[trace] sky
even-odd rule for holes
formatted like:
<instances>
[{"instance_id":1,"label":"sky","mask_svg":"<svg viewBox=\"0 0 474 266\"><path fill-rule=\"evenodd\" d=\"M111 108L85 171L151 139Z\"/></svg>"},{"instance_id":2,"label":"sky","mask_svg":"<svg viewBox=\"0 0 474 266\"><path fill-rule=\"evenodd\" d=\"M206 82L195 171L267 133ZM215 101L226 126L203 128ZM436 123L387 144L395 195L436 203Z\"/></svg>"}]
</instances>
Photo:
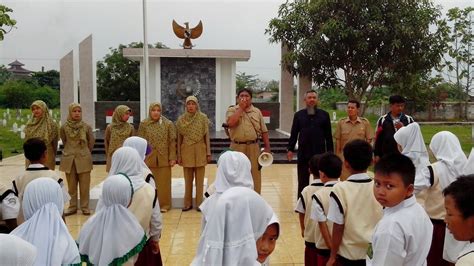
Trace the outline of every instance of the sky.
<instances>
[{"instance_id":1,"label":"sky","mask_svg":"<svg viewBox=\"0 0 474 266\"><path fill-rule=\"evenodd\" d=\"M1 0L1 3L13 9L12 18L18 21L16 27L9 32L0 44L0 65L6 65L16 59L25 64L25 68L37 72L44 66L45 70L54 69L59 70L59 60L71 50L78 51L78 44L90 34L93 34L93 51L95 60L101 60L108 52L110 47L115 48L119 45L143 40L143 13L142 0ZM159 41L171 48L180 49L181 40L174 35L171 24L174 18L179 24L188 21L193 28L202 19L204 31L200 38L193 40L194 49L238 49L251 51L250 61L237 63L237 71L256 75L263 80L280 79L280 44L270 44L265 31L270 20L277 16L278 8L285 0L222 0L216 1L193 0L147 0L148 32L148 43L154 43ZM470 4L472 0L434 0L436 4L443 6L444 10L457 6L464 7Z\"/></svg>"}]
</instances>

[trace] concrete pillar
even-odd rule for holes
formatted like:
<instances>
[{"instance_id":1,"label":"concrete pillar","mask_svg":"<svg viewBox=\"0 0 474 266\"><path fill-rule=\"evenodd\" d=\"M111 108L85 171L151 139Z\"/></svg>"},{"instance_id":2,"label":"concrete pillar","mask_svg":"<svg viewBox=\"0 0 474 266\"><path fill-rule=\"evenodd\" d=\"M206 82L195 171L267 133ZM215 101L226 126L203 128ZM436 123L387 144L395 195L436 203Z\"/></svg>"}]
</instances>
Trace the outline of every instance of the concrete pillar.
<instances>
[{"instance_id":1,"label":"concrete pillar","mask_svg":"<svg viewBox=\"0 0 474 266\"><path fill-rule=\"evenodd\" d=\"M284 131L289 133L291 131L291 127L294 113L293 104L293 76L290 72L286 70L286 69L281 62L281 68L280 87L279 91L280 111L280 130ZM288 52L286 45L282 43L281 48L281 58Z\"/></svg>"},{"instance_id":2,"label":"concrete pillar","mask_svg":"<svg viewBox=\"0 0 474 266\"><path fill-rule=\"evenodd\" d=\"M312 85L312 80L310 77L306 76L299 76L298 79L298 86L297 93L298 105L297 103L298 109L300 109L305 108L304 97L305 92L306 92L311 89Z\"/></svg>"},{"instance_id":3,"label":"concrete pillar","mask_svg":"<svg viewBox=\"0 0 474 266\"><path fill-rule=\"evenodd\" d=\"M66 121L68 116L68 108L70 104L77 101L77 88L74 79L73 51L72 50L66 55L60 59L60 108L61 122L63 125Z\"/></svg>"},{"instance_id":4,"label":"concrete pillar","mask_svg":"<svg viewBox=\"0 0 474 266\"><path fill-rule=\"evenodd\" d=\"M83 121L87 123L95 130L95 108L94 103L97 97L96 94L96 77L95 64L93 59L92 40L92 35L90 35L82 41L79 45L79 89L79 99L82 109Z\"/></svg>"}]
</instances>

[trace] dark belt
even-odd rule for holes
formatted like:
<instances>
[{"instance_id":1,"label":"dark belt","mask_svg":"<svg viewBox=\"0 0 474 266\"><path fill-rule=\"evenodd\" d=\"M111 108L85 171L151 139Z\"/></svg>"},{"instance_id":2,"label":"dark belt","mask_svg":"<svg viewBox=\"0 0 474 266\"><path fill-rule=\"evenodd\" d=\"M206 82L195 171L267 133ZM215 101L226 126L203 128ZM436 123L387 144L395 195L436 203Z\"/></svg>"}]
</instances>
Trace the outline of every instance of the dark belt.
<instances>
[{"instance_id":1,"label":"dark belt","mask_svg":"<svg viewBox=\"0 0 474 266\"><path fill-rule=\"evenodd\" d=\"M250 144L254 144L258 142L258 140L253 140L251 141L245 141L241 142L237 141L233 141L233 143L238 144L244 144L248 145Z\"/></svg>"}]
</instances>

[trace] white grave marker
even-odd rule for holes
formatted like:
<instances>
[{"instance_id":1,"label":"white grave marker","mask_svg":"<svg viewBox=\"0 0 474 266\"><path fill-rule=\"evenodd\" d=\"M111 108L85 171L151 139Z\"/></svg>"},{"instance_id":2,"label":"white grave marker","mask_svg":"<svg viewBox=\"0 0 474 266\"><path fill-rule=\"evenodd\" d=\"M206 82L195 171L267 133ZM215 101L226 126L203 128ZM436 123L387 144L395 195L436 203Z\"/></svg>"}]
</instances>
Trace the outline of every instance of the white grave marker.
<instances>
[{"instance_id":1,"label":"white grave marker","mask_svg":"<svg viewBox=\"0 0 474 266\"><path fill-rule=\"evenodd\" d=\"M7 121L8 120L4 119L2 121L2 126L5 127L7 123Z\"/></svg>"},{"instance_id":2,"label":"white grave marker","mask_svg":"<svg viewBox=\"0 0 474 266\"><path fill-rule=\"evenodd\" d=\"M18 128L18 126L16 122L14 124L13 122L12 128L13 132L17 132Z\"/></svg>"},{"instance_id":3,"label":"white grave marker","mask_svg":"<svg viewBox=\"0 0 474 266\"><path fill-rule=\"evenodd\" d=\"M10 109L8 107L6 111L7 111L7 114L10 114Z\"/></svg>"},{"instance_id":4,"label":"white grave marker","mask_svg":"<svg viewBox=\"0 0 474 266\"><path fill-rule=\"evenodd\" d=\"M337 115L335 111L332 113L333 117L333 121L336 121L337 117Z\"/></svg>"},{"instance_id":5,"label":"white grave marker","mask_svg":"<svg viewBox=\"0 0 474 266\"><path fill-rule=\"evenodd\" d=\"M20 134L21 139L25 139L25 132L21 131Z\"/></svg>"}]
</instances>

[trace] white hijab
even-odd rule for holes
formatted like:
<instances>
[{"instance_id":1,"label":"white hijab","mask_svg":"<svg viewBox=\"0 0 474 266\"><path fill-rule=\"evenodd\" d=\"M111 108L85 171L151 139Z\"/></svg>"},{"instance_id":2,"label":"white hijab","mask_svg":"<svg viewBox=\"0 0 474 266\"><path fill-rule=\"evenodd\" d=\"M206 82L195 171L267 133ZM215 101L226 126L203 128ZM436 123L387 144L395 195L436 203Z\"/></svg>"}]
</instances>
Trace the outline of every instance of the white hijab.
<instances>
[{"instance_id":1,"label":"white hijab","mask_svg":"<svg viewBox=\"0 0 474 266\"><path fill-rule=\"evenodd\" d=\"M273 215L273 211L261 196L251 189L244 187L233 187L224 192L217 203L199 242L197 253L191 265L256 265L258 256L256 242L263 234Z\"/></svg>"},{"instance_id":2,"label":"white hijab","mask_svg":"<svg viewBox=\"0 0 474 266\"><path fill-rule=\"evenodd\" d=\"M125 175L114 175L108 177L104 182L102 195L103 207L84 224L78 238L79 251L82 256L87 258L87 262L96 265L108 265L112 263L124 263L141 251L146 242L146 237L142 227L134 216L127 208L132 200L133 194L132 182Z\"/></svg>"},{"instance_id":3,"label":"white hijab","mask_svg":"<svg viewBox=\"0 0 474 266\"><path fill-rule=\"evenodd\" d=\"M37 249L33 245L26 241L14 235L8 234L0 234L0 262L4 265L15 265L30 266L34 265L35 260L37 255Z\"/></svg>"},{"instance_id":4,"label":"white hijab","mask_svg":"<svg viewBox=\"0 0 474 266\"><path fill-rule=\"evenodd\" d=\"M123 144L123 147L130 147L135 149L138 153L141 159L141 164L143 168L143 173L142 177L145 179L147 178L149 174L153 174L149 168L146 164L145 162L147 147L148 147L147 140L143 138L135 136L133 136L126 139ZM155 185L155 181L156 180L152 179L147 183L150 183L153 187L157 187Z\"/></svg>"},{"instance_id":5,"label":"white hijab","mask_svg":"<svg viewBox=\"0 0 474 266\"><path fill-rule=\"evenodd\" d=\"M472 148L466 164L464 170L464 175L469 175L474 174L474 148Z\"/></svg>"},{"instance_id":6,"label":"white hijab","mask_svg":"<svg viewBox=\"0 0 474 266\"><path fill-rule=\"evenodd\" d=\"M403 149L401 153L411 159L416 169L416 176L419 177L421 172L429 165L430 165L429 156L421 131L420 127L418 123L415 122L410 124L399 129L394 135L395 140Z\"/></svg>"},{"instance_id":7,"label":"white hijab","mask_svg":"<svg viewBox=\"0 0 474 266\"><path fill-rule=\"evenodd\" d=\"M437 133L432 137L430 145L430 149L431 149L435 158L444 166L443 168L437 167L438 172L436 174L439 176L443 176L443 178L440 178L440 184L442 189L446 188L451 182L455 181L458 177L462 175L465 166L467 162L467 159L462 149L458 138L452 133L448 131L442 131Z\"/></svg>"},{"instance_id":8,"label":"white hijab","mask_svg":"<svg viewBox=\"0 0 474 266\"><path fill-rule=\"evenodd\" d=\"M61 216L64 207L62 190L58 183L50 178L39 178L30 182L26 187L24 194L22 205L24 216L26 221L10 233L32 243L38 249L35 265L51 265L74 264L80 263L80 258L77 246L70 234Z\"/></svg>"},{"instance_id":9,"label":"white hijab","mask_svg":"<svg viewBox=\"0 0 474 266\"><path fill-rule=\"evenodd\" d=\"M203 215L202 225L202 229L204 229L205 225L221 194L228 189L232 187L246 187L252 189L254 188L251 172L251 164L246 155L240 152L232 151L226 151L218 158L218 166L216 175L216 179L213 185L216 193L212 193L199 207Z\"/></svg>"},{"instance_id":10,"label":"white hijab","mask_svg":"<svg viewBox=\"0 0 474 266\"><path fill-rule=\"evenodd\" d=\"M121 147L114 152L112 156L111 169L110 167L109 176L116 175L120 173L126 174L130 179L133 185L134 191L136 191L143 187L146 183L143 177L144 170L143 165L144 163L139 154L134 148L128 147Z\"/></svg>"}]
</instances>

